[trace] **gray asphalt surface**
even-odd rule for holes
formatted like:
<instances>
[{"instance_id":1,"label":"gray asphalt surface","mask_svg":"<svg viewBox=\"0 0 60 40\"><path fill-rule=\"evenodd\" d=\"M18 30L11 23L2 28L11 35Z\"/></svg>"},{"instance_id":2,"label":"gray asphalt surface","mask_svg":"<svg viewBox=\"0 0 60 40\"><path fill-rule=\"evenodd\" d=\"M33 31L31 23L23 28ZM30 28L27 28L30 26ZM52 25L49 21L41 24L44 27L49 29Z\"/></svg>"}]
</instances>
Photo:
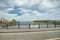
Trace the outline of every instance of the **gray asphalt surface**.
<instances>
[{"instance_id":1,"label":"gray asphalt surface","mask_svg":"<svg viewBox=\"0 0 60 40\"><path fill-rule=\"evenodd\" d=\"M55 30L57 31L51 31L39 32L32 32L20 33L0 33L0 40L44 40L52 38L59 38L60 36L60 30Z\"/></svg>"}]
</instances>

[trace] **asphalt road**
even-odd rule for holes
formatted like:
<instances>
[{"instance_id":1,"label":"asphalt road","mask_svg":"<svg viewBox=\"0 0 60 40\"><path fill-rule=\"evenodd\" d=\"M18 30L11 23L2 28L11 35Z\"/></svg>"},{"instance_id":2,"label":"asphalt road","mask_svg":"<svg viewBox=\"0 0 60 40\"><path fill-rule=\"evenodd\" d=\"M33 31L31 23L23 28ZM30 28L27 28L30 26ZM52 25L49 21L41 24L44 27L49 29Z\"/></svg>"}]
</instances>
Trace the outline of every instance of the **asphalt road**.
<instances>
[{"instance_id":1,"label":"asphalt road","mask_svg":"<svg viewBox=\"0 0 60 40\"><path fill-rule=\"evenodd\" d=\"M51 31L39 32L32 32L20 33L0 33L0 40L44 40L52 38L59 38L60 36L60 30L55 30L57 31Z\"/></svg>"}]
</instances>

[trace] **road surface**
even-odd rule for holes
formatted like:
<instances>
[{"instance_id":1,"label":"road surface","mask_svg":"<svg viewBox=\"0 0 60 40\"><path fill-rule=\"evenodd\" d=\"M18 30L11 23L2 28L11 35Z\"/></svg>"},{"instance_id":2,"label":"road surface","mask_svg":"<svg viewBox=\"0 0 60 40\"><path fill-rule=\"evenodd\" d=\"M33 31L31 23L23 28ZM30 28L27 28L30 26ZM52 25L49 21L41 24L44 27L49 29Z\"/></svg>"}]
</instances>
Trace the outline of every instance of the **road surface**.
<instances>
[{"instance_id":1,"label":"road surface","mask_svg":"<svg viewBox=\"0 0 60 40\"><path fill-rule=\"evenodd\" d=\"M52 38L59 38L60 36L60 30L57 30L53 31L46 31L42 32L44 31L40 32L31 32L19 33L0 33L0 40L44 40Z\"/></svg>"}]
</instances>

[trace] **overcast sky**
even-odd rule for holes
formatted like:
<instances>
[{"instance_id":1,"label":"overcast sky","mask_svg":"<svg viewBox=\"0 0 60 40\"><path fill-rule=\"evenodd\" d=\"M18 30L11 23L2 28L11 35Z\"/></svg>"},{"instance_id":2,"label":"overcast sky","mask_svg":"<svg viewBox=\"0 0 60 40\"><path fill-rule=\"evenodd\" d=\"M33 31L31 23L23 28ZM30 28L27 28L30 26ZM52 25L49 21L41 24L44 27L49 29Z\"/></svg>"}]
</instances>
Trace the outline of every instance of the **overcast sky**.
<instances>
[{"instance_id":1,"label":"overcast sky","mask_svg":"<svg viewBox=\"0 0 60 40\"><path fill-rule=\"evenodd\" d=\"M9 20L14 19L18 20L19 21L26 21L39 20L60 20L60 0L0 0L0 18L5 18Z\"/></svg>"}]
</instances>

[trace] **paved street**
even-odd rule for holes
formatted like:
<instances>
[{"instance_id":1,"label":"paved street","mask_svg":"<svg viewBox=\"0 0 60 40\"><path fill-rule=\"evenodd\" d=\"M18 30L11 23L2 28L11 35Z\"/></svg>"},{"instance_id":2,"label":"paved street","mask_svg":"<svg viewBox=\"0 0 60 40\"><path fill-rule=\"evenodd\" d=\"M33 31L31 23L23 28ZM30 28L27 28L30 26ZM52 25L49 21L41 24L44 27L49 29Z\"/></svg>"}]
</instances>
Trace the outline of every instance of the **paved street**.
<instances>
[{"instance_id":1,"label":"paved street","mask_svg":"<svg viewBox=\"0 0 60 40\"><path fill-rule=\"evenodd\" d=\"M60 30L56 30L58 31L50 31L38 32L32 32L20 33L0 33L0 40L44 40L52 38L56 38L60 37Z\"/></svg>"}]
</instances>

